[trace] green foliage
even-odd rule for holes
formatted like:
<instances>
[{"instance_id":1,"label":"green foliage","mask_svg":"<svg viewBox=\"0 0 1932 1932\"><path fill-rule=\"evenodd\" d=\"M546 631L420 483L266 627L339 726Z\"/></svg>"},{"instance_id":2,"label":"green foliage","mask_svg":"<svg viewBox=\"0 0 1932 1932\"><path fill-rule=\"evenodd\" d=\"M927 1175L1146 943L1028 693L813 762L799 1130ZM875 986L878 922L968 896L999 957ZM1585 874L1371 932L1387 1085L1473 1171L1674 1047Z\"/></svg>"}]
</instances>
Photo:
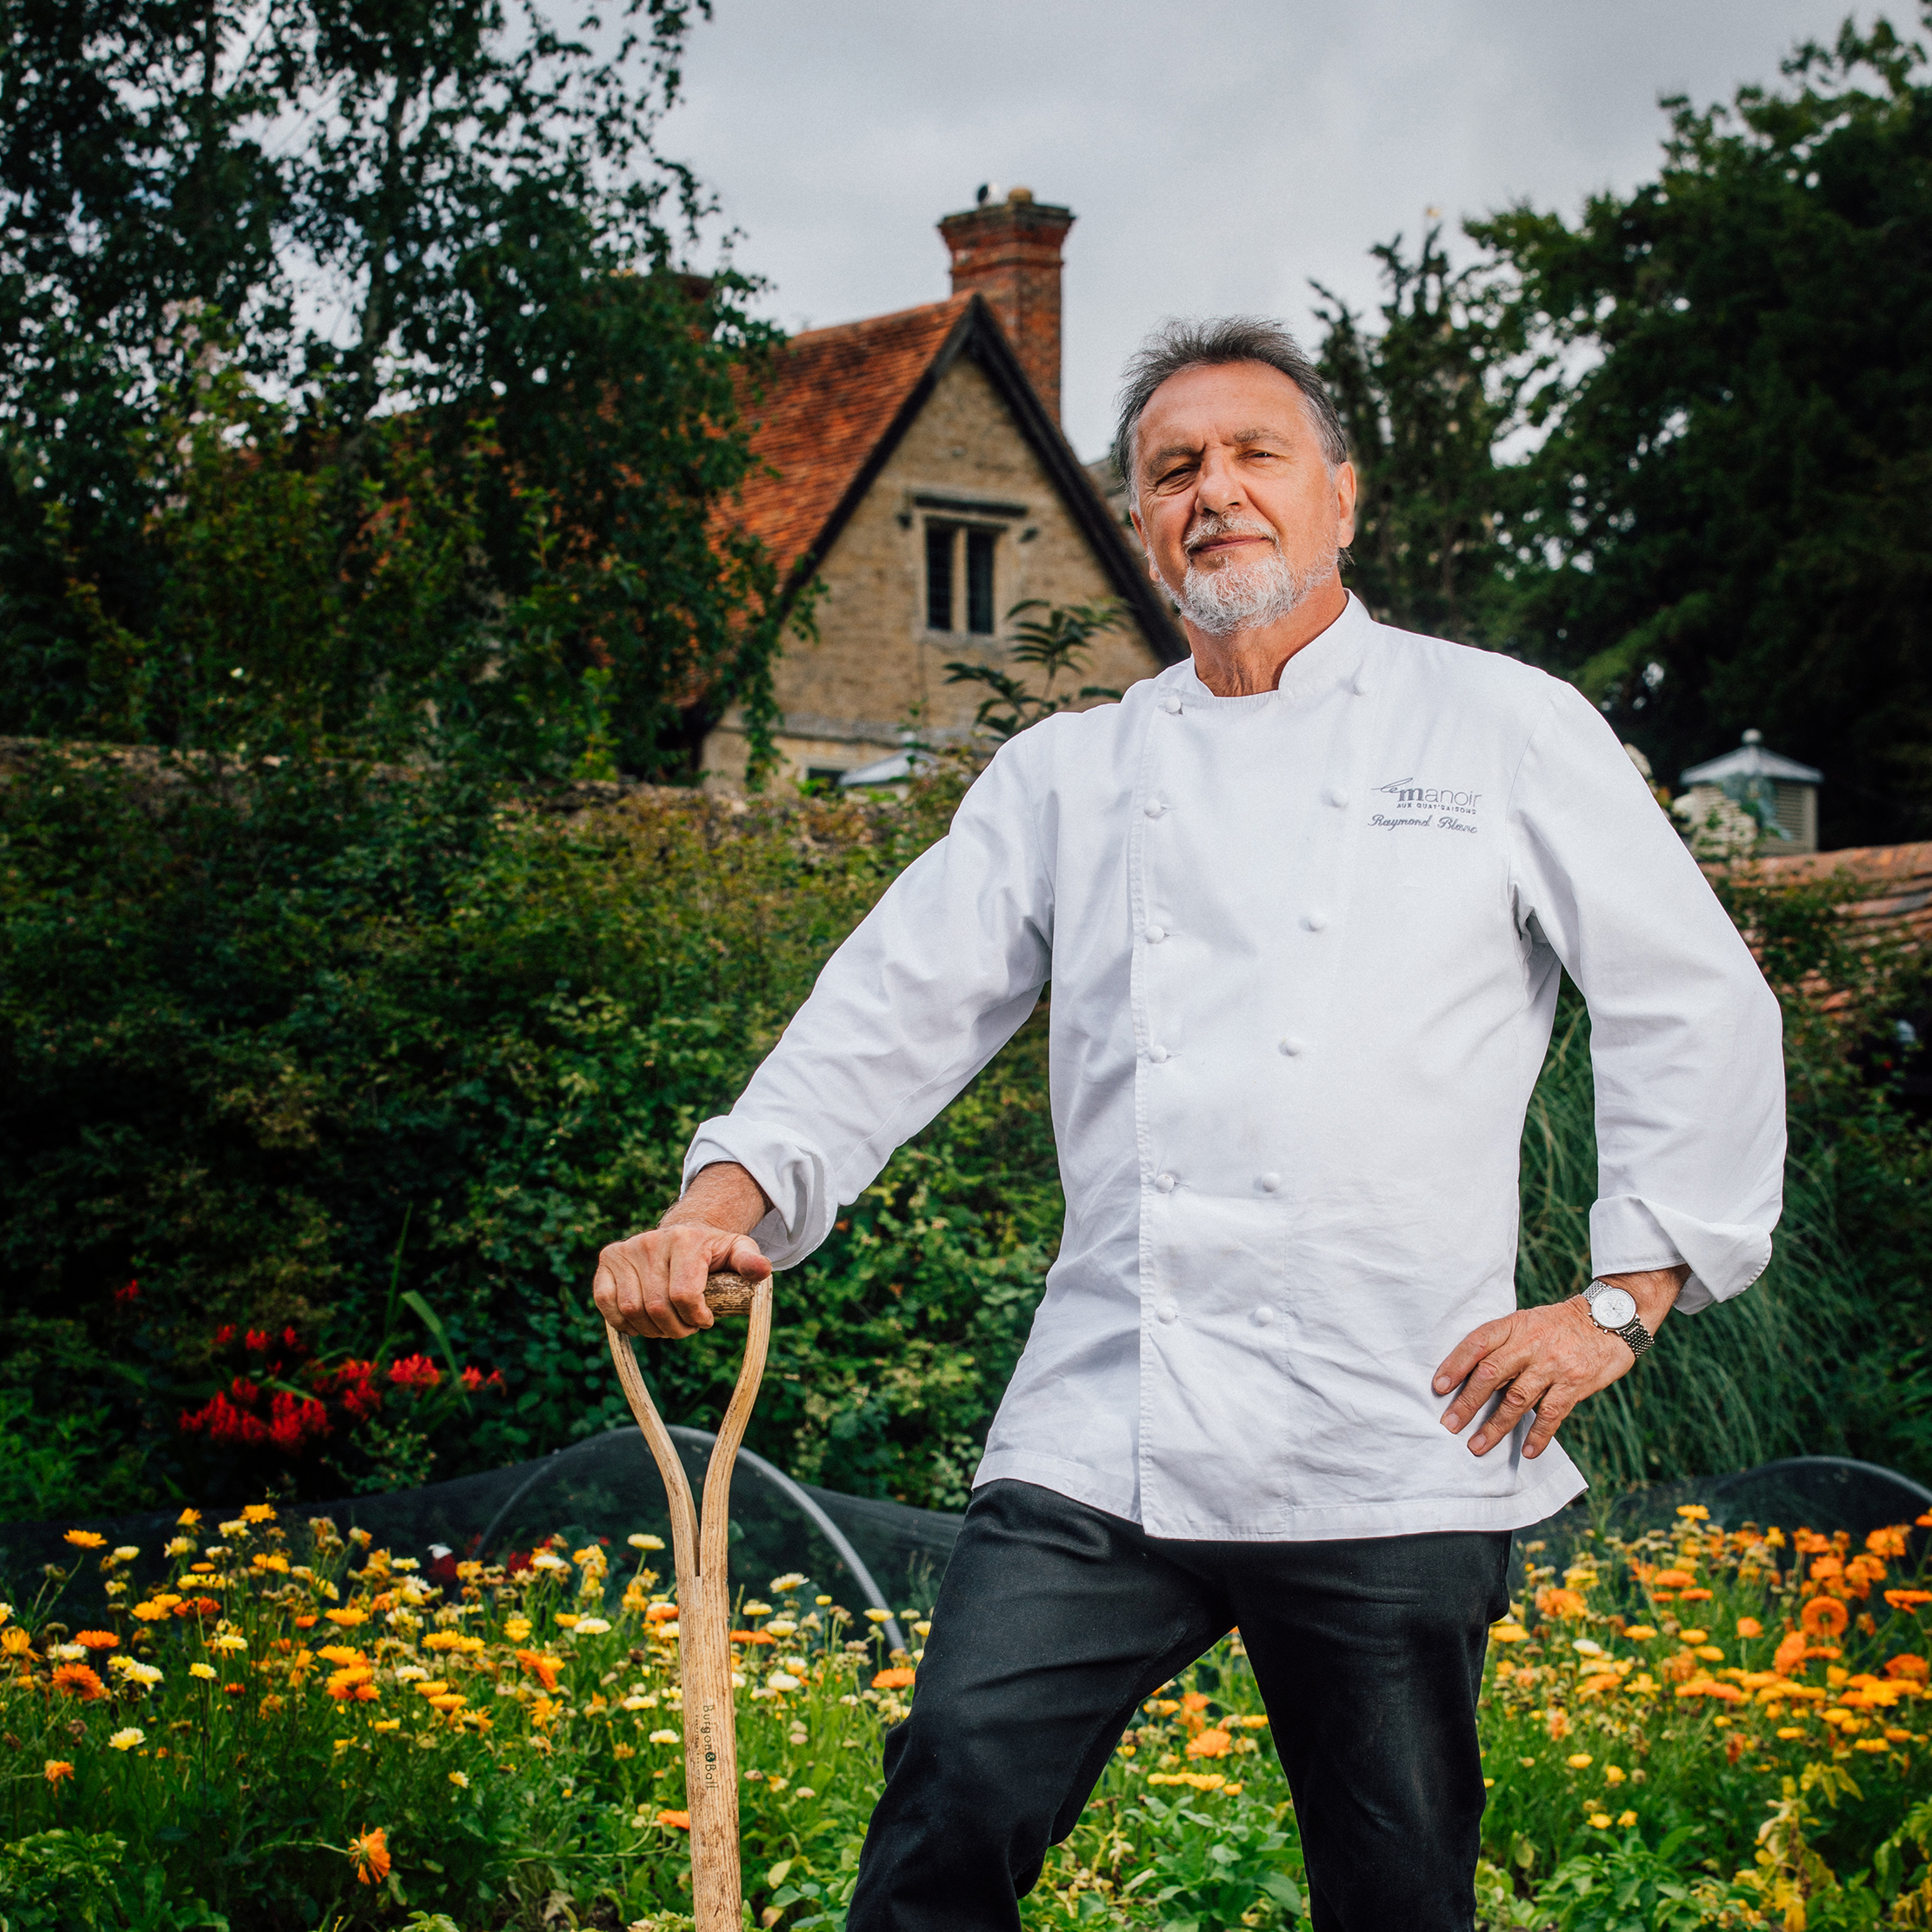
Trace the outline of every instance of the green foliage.
<instances>
[{"instance_id":1,"label":"green foliage","mask_svg":"<svg viewBox=\"0 0 1932 1932\"><path fill-rule=\"evenodd\" d=\"M1559 1932L1683 1932L1710 1922L1711 1915L1696 1893L1712 1889L1695 1886L1696 1828L1685 1826L1667 1835L1653 1851L1638 1831L1629 1831L1613 1849L1566 1859L1536 1895L1539 1910L1555 1909Z\"/></svg>"},{"instance_id":2,"label":"green foliage","mask_svg":"<svg viewBox=\"0 0 1932 1932\"><path fill-rule=\"evenodd\" d=\"M672 0L627 0L598 45L570 37L528 6L374 8L303 0L259 14L224 4L76 9L14 0L0 22L0 729L272 753L339 749L483 758L494 771L690 774L703 733L726 704L743 703L757 752L772 715L768 663L780 635L776 575L758 545L723 532L714 513L750 470L738 403L771 332L746 318L744 278L681 273L676 249L703 204L690 176L655 156L655 125L675 97L689 8Z\"/></svg>"},{"instance_id":3,"label":"green foliage","mask_svg":"<svg viewBox=\"0 0 1932 1932\"><path fill-rule=\"evenodd\" d=\"M945 665L949 683L980 683L995 694L977 705L975 722L983 730L1003 742L1034 723L1089 699L1118 699L1122 694L1109 688L1092 686L1056 695L1052 688L1061 674L1076 675L1083 668L1093 637L1119 628L1125 617L1122 607L1110 600L1061 607L1036 598L1017 602L1006 615L1014 634L1003 656L1043 673L1039 693L996 663L951 661Z\"/></svg>"},{"instance_id":4,"label":"green foliage","mask_svg":"<svg viewBox=\"0 0 1932 1932\"><path fill-rule=\"evenodd\" d=\"M1442 246L1439 224L1429 230L1413 262L1403 255L1401 237L1373 249L1387 292L1378 330L1369 331L1344 302L1322 289L1321 370L1342 416L1358 474L1356 531L1347 581L1377 619L1419 632L1468 641L1484 641L1505 556L1496 523L1513 478L1496 461L1495 448L1515 424L1522 392L1537 370L1525 354L1521 311L1508 284L1485 263L1455 270Z\"/></svg>"},{"instance_id":5,"label":"green foliage","mask_svg":"<svg viewBox=\"0 0 1932 1932\"><path fill-rule=\"evenodd\" d=\"M0 794L0 1441L5 1516L384 1486L500 1466L626 1420L586 1290L598 1246L651 1220L675 1193L695 1123L727 1107L834 947L948 820L964 772L943 768L899 801L837 797L743 807L667 789L512 794L454 770L410 773L299 760L255 765L46 754L27 759ZM809 1262L786 1277L752 1445L806 1480L945 1509L963 1506L987 1423L1023 1342L1063 1216L1048 1103L1043 1009L959 1101L892 1162ZM1793 992L1790 1196L1772 1270L1744 1297L1672 1326L1644 1370L1587 1404L1564 1433L1595 1482L1616 1485L1838 1447L1916 1471L1932 1468L1931 1160L1925 1134ZM1587 1214L1596 1187L1586 1017L1566 1002L1524 1136L1519 1286L1530 1301L1570 1294L1588 1278ZM1895 994L1893 965L1845 941L1831 891L1781 895L1738 883L1733 905L1787 989L1825 973L1875 1016ZM244 1332L275 1336L290 1389L336 1405L302 1456L215 1454L181 1426L243 1379L270 1388ZM647 1344L645 1368L670 1413L700 1422L723 1413L733 1366L722 1349ZM385 1405L368 1428L351 1426L309 1369L376 1359ZM423 1406L385 1381L390 1353L441 1365L436 1402ZM508 1387L470 1409L453 1407L457 1365L502 1370Z\"/></svg>"}]
</instances>

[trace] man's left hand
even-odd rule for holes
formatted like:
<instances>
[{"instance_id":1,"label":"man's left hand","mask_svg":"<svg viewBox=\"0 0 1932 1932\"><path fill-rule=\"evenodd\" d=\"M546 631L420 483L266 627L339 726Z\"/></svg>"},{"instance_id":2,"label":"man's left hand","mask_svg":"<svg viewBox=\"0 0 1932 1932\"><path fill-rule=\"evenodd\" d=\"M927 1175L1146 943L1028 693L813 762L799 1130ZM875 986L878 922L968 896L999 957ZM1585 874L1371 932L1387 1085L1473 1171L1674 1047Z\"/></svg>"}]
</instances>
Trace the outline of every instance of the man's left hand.
<instances>
[{"instance_id":1,"label":"man's left hand","mask_svg":"<svg viewBox=\"0 0 1932 1932\"><path fill-rule=\"evenodd\" d=\"M1468 1444L1479 1456L1508 1438L1532 1408L1536 1419L1524 1442L1525 1456L1537 1456L1578 1402L1627 1374L1636 1360L1629 1344L1615 1333L1597 1327L1582 1296L1521 1310L1473 1330L1440 1366L1432 1383L1437 1396L1461 1388L1441 1422L1457 1435L1501 1393L1502 1400ZM1608 1284L1627 1289L1637 1301L1638 1320L1655 1336L1690 1271L1682 1266L1669 1269L1602 1276Z\"/></svg>"}]
</instances>

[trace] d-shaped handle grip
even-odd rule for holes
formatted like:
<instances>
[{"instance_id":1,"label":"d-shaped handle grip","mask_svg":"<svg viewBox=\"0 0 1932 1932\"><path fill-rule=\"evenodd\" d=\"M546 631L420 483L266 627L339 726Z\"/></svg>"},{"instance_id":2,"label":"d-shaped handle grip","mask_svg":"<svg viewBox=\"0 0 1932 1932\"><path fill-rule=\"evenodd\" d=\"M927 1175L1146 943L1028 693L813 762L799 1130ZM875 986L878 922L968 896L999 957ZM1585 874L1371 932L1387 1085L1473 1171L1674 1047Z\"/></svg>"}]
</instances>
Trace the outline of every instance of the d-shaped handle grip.
<instances>
[{"instance_id":1,"label":"d-shaped handle grip","mask_svg":"<svg viewBox=\"0 0 1932 1932\"><path fill-rule=\"evenodd\" d=\"M743 1316L750 1313L757 1287L761 1285L735 1273L723 1272L712 1275L703 1295L706 1305L716 1316Z\"/></svg>"}]
</instances>

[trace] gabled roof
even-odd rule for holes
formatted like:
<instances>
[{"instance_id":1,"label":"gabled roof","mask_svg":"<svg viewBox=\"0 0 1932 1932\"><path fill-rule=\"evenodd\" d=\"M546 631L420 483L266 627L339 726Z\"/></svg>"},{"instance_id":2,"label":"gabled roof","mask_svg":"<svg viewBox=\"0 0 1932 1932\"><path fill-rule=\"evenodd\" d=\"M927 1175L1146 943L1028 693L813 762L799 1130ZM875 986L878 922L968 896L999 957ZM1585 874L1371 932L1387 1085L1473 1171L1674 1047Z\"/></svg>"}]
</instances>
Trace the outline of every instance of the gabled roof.
<instances>
[{"instance_id":1,"label":"gabled roof","mask_svg":"<svg viewBox=\"0 0 1932 1932\"><path fill-rule=\"evenodd\" d=\"M889 457L957 357L968 355L989 377L1156 653L1171 663L1187 655L1184 643L1082 465L1032 388L984 298L975 293L900 312L801 334L777 352L763 393L745 398L752 451L776 474L753 474L743 484L736 521L763 540L777 560L789 596L809 581Z\"/></svg>"}]
</instances>

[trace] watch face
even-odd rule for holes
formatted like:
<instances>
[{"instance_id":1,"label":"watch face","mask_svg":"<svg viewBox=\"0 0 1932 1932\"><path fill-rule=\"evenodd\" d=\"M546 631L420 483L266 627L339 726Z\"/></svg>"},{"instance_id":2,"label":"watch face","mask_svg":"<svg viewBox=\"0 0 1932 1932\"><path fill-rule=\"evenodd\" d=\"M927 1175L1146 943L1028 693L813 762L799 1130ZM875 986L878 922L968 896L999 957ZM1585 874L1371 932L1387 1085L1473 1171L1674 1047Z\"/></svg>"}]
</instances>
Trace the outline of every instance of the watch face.
<instances>
[{"instance_id":1,"label":"watch face","mask_svg":"<svg viewBox=\"0 0 1932 1932\"><path fill-rule=\"evenodd\" d=\"M1621 1329L1636 1317L1637 1309L1634 1297L1629 1292L1620 1288L1606 1287L1599 1291L1590 1303L1594 1319L1600 1327L1610 1329Z\"/></svg>"}]
</instances>

